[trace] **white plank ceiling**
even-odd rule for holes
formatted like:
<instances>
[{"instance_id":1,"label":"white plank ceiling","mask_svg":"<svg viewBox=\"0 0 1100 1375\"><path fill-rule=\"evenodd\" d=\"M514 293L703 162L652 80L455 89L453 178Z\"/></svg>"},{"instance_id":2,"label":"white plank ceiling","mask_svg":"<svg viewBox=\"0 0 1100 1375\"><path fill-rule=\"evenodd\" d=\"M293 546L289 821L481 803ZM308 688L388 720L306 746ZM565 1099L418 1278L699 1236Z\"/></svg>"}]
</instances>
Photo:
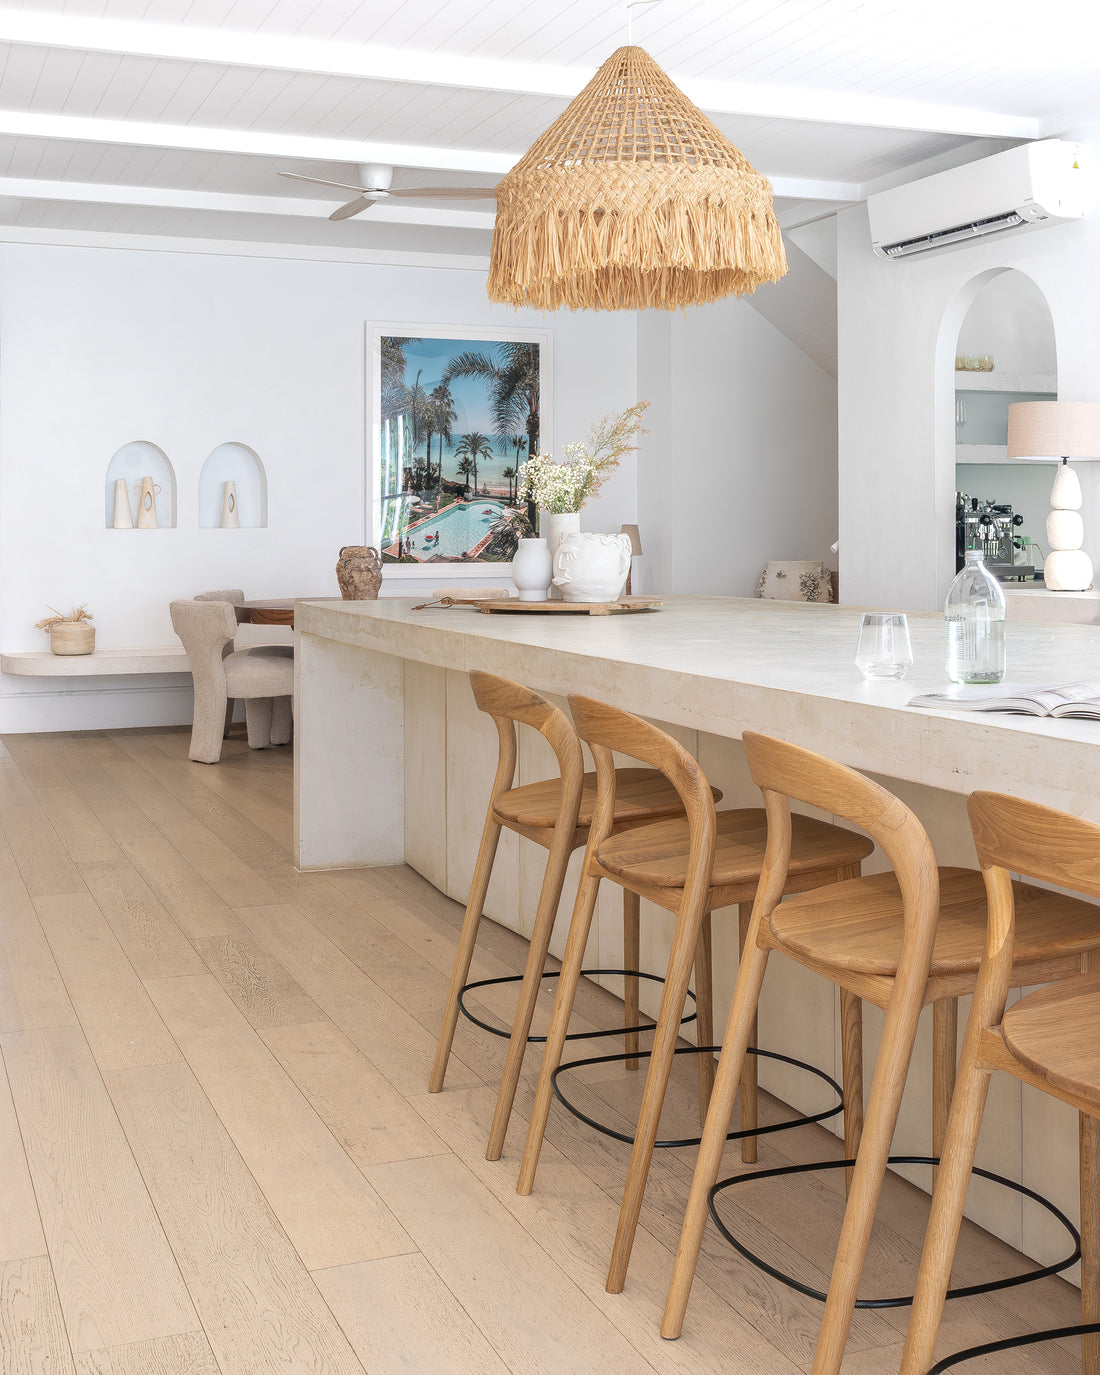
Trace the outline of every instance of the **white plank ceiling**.
<instances>
[{"instance_id":1,"label":"white plank ceiling","mask_svg":"<svg viewBox=\"0 0 1100 1375\"><path fill-rule=\"evenodd\" d=\"M393 186L492 186L627 35L626 0L112 0L0 0L0 238L59 241L59 236L157 236L182 241L288 246L345 256L409 252L485 257L492 223L492 201L390 201L353 220L331 224L327 216L345 196L276 176L280 169L354 183L364 161L394 165ZM986 154L1020 140L1049 136L1100 117L1100 84L1093 42L1095 0L1053 0L1037 18L1033 0L925 0L919 5L863 0L663 0L631 8L633 35L773 182L784 224L811 222L883 183Z\"/></svg>"}]
</instances>

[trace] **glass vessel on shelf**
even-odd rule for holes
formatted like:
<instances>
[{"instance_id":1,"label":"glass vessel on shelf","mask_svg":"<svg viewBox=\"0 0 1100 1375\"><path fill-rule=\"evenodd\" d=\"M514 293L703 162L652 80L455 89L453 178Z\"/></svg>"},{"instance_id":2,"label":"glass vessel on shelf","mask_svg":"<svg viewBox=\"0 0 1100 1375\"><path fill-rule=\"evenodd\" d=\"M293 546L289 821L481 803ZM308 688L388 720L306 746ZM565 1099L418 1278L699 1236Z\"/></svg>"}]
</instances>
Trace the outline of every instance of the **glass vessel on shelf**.
<instances>
[{"instance_id":1,"label":"glass vessel on shelf","mask_svg":"<svg viewBox=\"0 0 1100 1375\"><path fill-rule=\"evenodd\" d=\"M986 568L982 550L966 550L964 566L950 586L945 602L945 618L947 647L946 670L950 681L965 684L995 684L1003 681L1006 664L1005 635L1005 600L999 584Z\"/></svg>"}]
</instances>

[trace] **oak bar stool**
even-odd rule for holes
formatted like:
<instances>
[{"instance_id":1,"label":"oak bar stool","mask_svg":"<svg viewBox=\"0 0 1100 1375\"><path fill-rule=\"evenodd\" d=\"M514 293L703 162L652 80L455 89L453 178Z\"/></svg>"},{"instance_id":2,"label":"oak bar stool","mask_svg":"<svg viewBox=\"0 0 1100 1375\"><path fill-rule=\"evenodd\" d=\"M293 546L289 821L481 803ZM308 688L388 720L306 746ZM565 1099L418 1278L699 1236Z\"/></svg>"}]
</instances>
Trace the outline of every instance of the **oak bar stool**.
<instances>
[{"instance_id":1,"label":"oak bar stool","mask_svg":"<svg viewBox=\"0 0 1100 1375\"><path fill-rule=\"evenodd\" d=\"M507 828L547 848L548 855L486 1156L490 1160L500 1159L570 854L586 844L596 799L595 776L584 772L581 748L575 730L564 713L540 695L509 680L475 670L469 674L477 707L492 717L498 731L499 755L428 1090L441 1092L502 828ZM683 806L675 788L657 771L632 768L615 771L617 794L611 826L616 831L682 814ZM624 896L625 1029L627 1051L638 1050L638 979L637 974L639 929L639 899L630 893ZM513 788L517 759L516 722L537 729L554 749L561 776Z\"/></svg>"},{"instance_id":2,"label":"oak bar stool","mask_svg":"<svg viewBox=\"0 0 1100 1375\"><path fill-rule=\"evenodd\" d=\"M596 766L597 801L567 942L518 1185L521 1195L531 1192L553 1092L552 1078L559 1064L600 882L605 878L677 915L648 1072L642 1098L606 1288L621 1293L640 1210L693 961L699 969L711 911L753 899L765 857L765 814L760 808L716 812L710 788L697 762L669 735L634 715L584 697L570 695L570 706L580 738L589 745ZM786 824L792 857L777 891L795 893L856 876L874 845L864 836L812 818L787 813ZM612 834L617 785L612 750L660 769L681 798L685 815L621 834ZM714 1061L709 1054L700 1057L702 1097L707 1097ZM859 1083L854 1084L854 1100L861 1101Z\"/></svg>"},{"instance_id":3,"label":"oak bar stool","mask_svg":"<svg viewBox=\"0 0 1100 1375\"><path fill-rule=\"evenodd\" d=\"M768 821L768 848L745 955L740 967L661 1328L665 1338L679 1337L742 1065L770 952L774 950L823 975L848 995L853 1027L864 998L885 1009L886 1017L812 1369L814 1375L836 1375L840 1368L921 1011L925 1005L974 991L986 924L985 889L978 871L938 867L928 838L917 819L899 799L856 772L796 746L746 732L744 740L752 776L763 791ZM1059 978L1079 969L1083 953L1100 947L1100 926L1087 903L1018 883L1013 885L1018 912L1016 952L1007 954L1006 978L1012 987ZM799 895L780 905L791 859L791 798L819 807L865 830L882 848L894 869ZM942 1101L953 1076L956 1050L948 1037L933 1036L933 1095ZM933 1157L940 1155L937 1118L933 1116Z\"/></svg>"},{"instance_id":4,"label":"oak bar stool","mask_svg":"<svg viewBox=\"0 0 1100 1375\"><path fill-rule=\"evenodd\" d=\"M1100 1215L1100 965L1100 909L1084 906L1080 941L1090 943L1080 959L1077 974L1027 996L1005 1011L1006 997L1012 982L1013 948L1019 941L1019 920L1010 870L1100 898L1100 826L1038 804L998 794L973 793L967 803L989 902L985 951L965 1038L940 1171L936 1183L901 1369L904 1375L924 1375L930 1366L962 1219L963 1208L992 1071L1004 1071L1078 1109L1080 1115L1081 1279L1083 1325L990 1344L994 1350L1072 1335L1082 1335L1085 1375L1100 1373ZM936 1365L937 1372L985 1352L988 1348L972 1348Z\"/></svg>"}]
</instances>

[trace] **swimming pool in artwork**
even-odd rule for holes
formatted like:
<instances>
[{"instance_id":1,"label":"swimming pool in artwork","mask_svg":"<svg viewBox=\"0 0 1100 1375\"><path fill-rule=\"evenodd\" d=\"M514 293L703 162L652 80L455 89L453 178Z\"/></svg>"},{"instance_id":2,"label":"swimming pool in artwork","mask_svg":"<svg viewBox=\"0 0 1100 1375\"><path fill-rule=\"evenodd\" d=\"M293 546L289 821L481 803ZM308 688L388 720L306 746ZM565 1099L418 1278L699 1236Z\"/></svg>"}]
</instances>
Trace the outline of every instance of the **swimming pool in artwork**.
<instances>
[{"instance_id":1,"label":"swimming pool in artwork","mask_svg":"<svg viewBox=\"0 0 1100 1375\"><path fill-rule=\"evenodd\" d=\"M407 538L409 552L424 561L436 555L449 558L456 558L469 551L487 536L492 525L501 518L507 508L502 502L490 499L478 499L467 504L449 506L432 518L409 530Z\"/></svg>"}]
</instances>

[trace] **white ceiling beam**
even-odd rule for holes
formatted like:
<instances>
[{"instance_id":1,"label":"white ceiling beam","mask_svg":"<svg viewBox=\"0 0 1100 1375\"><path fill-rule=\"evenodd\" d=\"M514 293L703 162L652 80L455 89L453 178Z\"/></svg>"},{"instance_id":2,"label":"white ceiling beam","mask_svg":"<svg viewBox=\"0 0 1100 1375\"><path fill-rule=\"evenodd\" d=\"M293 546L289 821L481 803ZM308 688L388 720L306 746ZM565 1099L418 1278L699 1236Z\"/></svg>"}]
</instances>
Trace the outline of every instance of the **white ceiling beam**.
<instances>
[{"instance_id":1,"label":"white ceiling beam","mask_svg":"<svg viewBox=\"0 0 1100 1375\"><path fill-rule=\"evenodd\" d=\"M343 201L285 196L254 195L169 188L7 177L0 176L0 196L23 199L117 205L325 219ZM417 207L395 200L382 202L366 213L366 222L393 223L464 229L492 230L495 218L492 212L468 211L447 207Z\"/></svg>"},{"instance_id":2,"label":"white ceiling beam","mask_svg":"<svg viewBox=\"0 0 1100 1375\"><path fill-rule=\"evenodd\" d=\"M298 37L33 12L0 7L0 42L338 76L379 81L571 99L590 79L594 69L491 59ZM688 96L709 113L790 119L981 137L1032 139L1042 136L1038 119L961 106L784 86L673 76Z\"/></svg>"},{"instance_id":3,"label":"white ceiling beam","mask_svg":"<svg viewBox=\"0 0 1100 1375\"><path fill-rule=\"evenodd\" d=\"M514 155L426 146L380 143L252 131L217 129L86 117L0 110L0 135L217 152L292 160L358 163L375 162L403 167L503 175L518 160ZM860 199L858 184L779 176L771 179L775 195L787 198L848 201Z\"/></svg>"}]
</instances>

